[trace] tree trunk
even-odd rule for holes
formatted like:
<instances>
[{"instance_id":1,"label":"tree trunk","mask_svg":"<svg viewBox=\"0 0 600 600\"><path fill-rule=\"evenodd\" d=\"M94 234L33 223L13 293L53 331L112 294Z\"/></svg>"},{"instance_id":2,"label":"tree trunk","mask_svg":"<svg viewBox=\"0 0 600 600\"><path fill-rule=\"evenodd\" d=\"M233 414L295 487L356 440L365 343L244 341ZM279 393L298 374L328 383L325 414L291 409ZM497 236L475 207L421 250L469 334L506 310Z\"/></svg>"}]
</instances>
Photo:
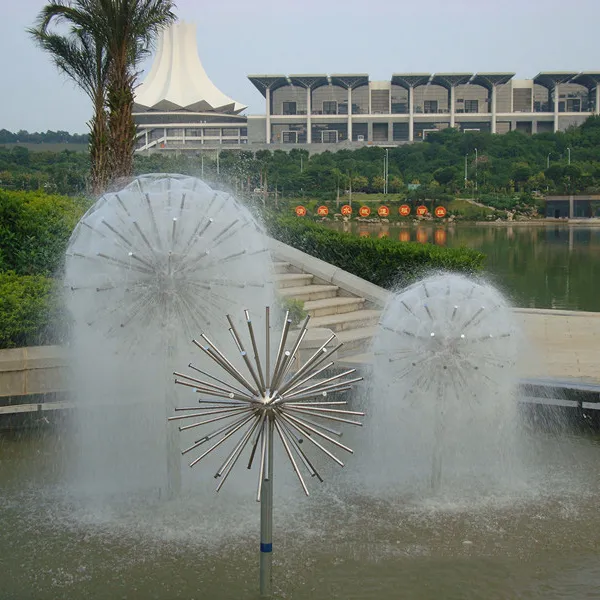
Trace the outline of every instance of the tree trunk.
<instances>
[{"instance_id":1,"label":"tree trunk","mask_svg":"<svg viewBox=\"0 0 600 600\"><path fill-rule=\"evenodd\" d=\"M133 78L129 75L127 65L115 64L113 70L108 89L107 102L109 112L108 119L108 128L110 152L110 177L112 181L124 178L129 178L133 173L133 155L135 147L135 137L136 129L132 114L134 101L133 86Z\"/></svg>"},{"instance_id":2,"label":"tree trunk","mask_svg":"<svg viewBox=\"0 0 600 600\"><path fill-rule=\"evenodd\" d=\"M95 103L95 113L89 123L90 132L89 139L91 189L92 195L97 197L104 193L108 184L109 178L109 151L107 121L107 117L104 106L104 96L102 93Z\"/></svg>"}]
</instances>

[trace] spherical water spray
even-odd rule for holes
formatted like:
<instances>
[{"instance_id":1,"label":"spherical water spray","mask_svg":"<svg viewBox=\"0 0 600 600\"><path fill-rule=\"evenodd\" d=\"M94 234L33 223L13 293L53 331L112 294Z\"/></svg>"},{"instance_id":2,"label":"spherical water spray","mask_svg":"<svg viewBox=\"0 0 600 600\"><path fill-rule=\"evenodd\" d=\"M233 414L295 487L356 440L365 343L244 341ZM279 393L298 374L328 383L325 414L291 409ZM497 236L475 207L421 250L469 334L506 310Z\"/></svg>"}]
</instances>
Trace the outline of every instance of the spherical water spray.
<instances>
[{"instance_id":1,"label":"spherical water spray","mask_svg":"<svg viewBox=\"0 0 600 600\"><path fill-rule=\"evenodd\" d=\"M225 309L237 313L242 305L252 310L273 302L272 265L266 237L248 210L227 193L216 191L197 178L173 175L148 175L137 178L120 192L106 194L85 214L73 233L67 253L65 283L67 304L74 319L73 343L78 407L90 410L78 413L81 436L81 468L93 483L103 481L119 490L131 488L163 487L162 469L155 467L167 457L167 489L172 493L180 487L181 462L177 438L165 432L164 417L177 403L168 374L187 357L188 342L198 331L205 331L219 343L222 329L213 326Z\"/></svg>"},{"instance_id":2,"label":"spherical water spray","mask_svg":"<svg viewBox=\"0 0 600 600\"><path fill-rule=\"evenodd\" d=\"M379 333L375 341L375 378L385 389L395 407L386 417L398 426L398 435L415 441L409 451L430 457L430 482L433 489L440 489L445 461L454 466L449 468L472 470L482 452L477 443L487 440L491 446L497 433L513 421L516 408L514 394L518 337L512 314L506 302L494 288L457 275L443 275L429 278L393 295L387 305L381 319ZM418 431L418 438L404 428L403 424Z\"/></svg>"}]
</instances>

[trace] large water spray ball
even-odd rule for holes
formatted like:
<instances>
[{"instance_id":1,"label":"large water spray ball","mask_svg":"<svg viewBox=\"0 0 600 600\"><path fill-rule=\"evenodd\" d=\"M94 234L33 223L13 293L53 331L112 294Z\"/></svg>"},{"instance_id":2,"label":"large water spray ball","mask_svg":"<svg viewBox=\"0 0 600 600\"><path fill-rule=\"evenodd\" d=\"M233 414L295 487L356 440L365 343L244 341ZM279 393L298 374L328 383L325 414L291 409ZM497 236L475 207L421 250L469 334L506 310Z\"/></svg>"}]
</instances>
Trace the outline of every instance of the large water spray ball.
<instances>
[{"instance_id":1,"label":"large water spray ball","mask_svg":"<svg viewBox=\"0 0 600 600\"><path fill-rule=\"evenodd\" d=\"M478 283L460 275L442 275L428 278L393 295L387 305L381 319L381 328L376 344L376 352L387 359L391 376L394 381L402 381L407 394L419 395L438 392L439 386L444 386L444 395L455 395L460 402L477 400L481 391L498 391L514 383L512 376L516 361L518 345L518 336L511 310L501 294L491 286Z\"/></svg>"},{"instance_id":2,"label":"large water spray ball","mask_svg":"<svg viewBox=\"0 0 600 600\"><path fill-rule=\"evenodd\" d=\"M391 295L383 313L374 345L372 420L370 424L375 445L374 452L381 456L381 464L387 465L386 480L406 489L423 483L436 490L451 483L461 491L470 486L495 485L501 479L511 478L517 415L516 386L517 381L516 368L519 337L510 308L500 293L491 286L457 275L441 275L428 278Z\"/></svg>"},{"instance_id":3,"label":"large water spray ball","mask_svg":"<svg viewBox=\"0 0 600 600\"><path fill-rule=\"evenodd\" d=\"M118 338L128 346L139 346L142 342L153 345L157 342L156 332L162 330L172 341L182 334L187 343L191 333L210 330L214 322L229 311L238 313L241 307L261 309L270 299L271 262L265 236L248 210L227 193L213 190L198 178L173 175L147 175L136 179L124 189L101 197L83 217L73 233L67 252L66 279L69 306L77 323L83 323L103 337Z\"/></svg>"}]
</instances>

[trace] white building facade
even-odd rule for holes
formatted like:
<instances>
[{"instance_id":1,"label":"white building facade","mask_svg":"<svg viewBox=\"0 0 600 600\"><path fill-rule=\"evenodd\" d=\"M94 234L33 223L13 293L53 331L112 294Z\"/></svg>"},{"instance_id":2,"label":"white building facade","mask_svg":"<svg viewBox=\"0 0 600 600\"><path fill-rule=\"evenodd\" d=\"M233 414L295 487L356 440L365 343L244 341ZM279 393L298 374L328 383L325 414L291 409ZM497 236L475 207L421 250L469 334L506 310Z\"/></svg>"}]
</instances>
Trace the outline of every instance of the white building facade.
<instances>
[{"instance_id":1,"label":"white building facade","mask_svg":"<svg viewBox=\"0 0 600 600\"><path fill-rule=\"evenodd\" d=\"M219 90L208 77L198 56L195 25L180 22L163 31L151 71L136 93L134 115L138 130L137 151L178 150L198 150L227 147L247 149L305 147L314 152L333 146L394 145L425 140L428 134L451 127L464 132L478 131L502 134L511 131L519 131L529 134L562 131L582 123L591 115L600 115L600 72L543 72L532 79L516 80L513 73L413 73L395 74L387 81L370 81L368 74L251 75L249 79L265 99L265 114L247 116L243 114L246 108Z\"/></svg>"}]
</instances>

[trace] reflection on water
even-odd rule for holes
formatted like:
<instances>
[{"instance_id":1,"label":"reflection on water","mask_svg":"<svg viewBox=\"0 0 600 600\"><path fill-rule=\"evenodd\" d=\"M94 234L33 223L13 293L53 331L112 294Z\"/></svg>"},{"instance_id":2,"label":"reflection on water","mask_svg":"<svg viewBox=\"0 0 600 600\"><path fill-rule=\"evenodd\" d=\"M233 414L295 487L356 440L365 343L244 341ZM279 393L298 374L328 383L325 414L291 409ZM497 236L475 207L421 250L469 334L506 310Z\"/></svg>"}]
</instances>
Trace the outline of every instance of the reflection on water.
<instances>
[{"instance_id":1,"label":"reflection on water","mask_svg":"<svg viewBox=\"0 0 600 600\"><path fill-rule=\"evenodd\" d=\"M600 311L600 295L596 290L600 283L600 227L557 225L461 225L441 227L427 224L415 227L406 226L372 225L361 223L332 223L332 227L366 237L385 237L402 242L432 243L441 246L455 247L464 246L478 250L486 254L486 272L495 284L501 288L514 304L521 307Z\"/></svg>"}]
</instances>

